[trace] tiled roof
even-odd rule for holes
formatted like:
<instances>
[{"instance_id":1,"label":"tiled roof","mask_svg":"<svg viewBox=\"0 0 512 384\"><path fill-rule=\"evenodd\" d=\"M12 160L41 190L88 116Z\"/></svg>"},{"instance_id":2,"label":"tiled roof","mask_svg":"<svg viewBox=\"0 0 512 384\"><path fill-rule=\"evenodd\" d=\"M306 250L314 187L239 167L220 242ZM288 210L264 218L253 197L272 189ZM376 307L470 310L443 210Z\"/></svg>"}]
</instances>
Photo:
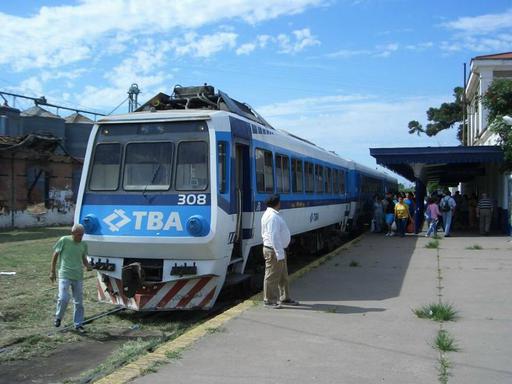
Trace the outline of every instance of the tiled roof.
<instances>
[{"instance_id":1,"label":"tiled roof","mask_svg":"<svg viewBox=\"0 0 512 384\"><path fill-rule=\"evenodd\" d=\"M512 59L512 52L504 52L506 53L502 53L487 55L478 56L473 58L473 60L481 60L508 59Z\"/></svg>"}]
</instances>

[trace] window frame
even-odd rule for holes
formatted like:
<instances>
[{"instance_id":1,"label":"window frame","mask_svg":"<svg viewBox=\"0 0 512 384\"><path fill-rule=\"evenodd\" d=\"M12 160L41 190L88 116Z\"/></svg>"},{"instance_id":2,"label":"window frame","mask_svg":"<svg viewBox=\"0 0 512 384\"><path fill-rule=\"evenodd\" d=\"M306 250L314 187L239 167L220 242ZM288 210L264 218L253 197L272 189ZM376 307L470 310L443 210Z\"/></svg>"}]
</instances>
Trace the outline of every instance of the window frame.
<instances>
[{"instance_id":1,"label":"window frame","mask_svg":"<svg viewBox=\"0 0 512 384\"><path fill-rule=\"evenodd\" d=\"M208 190L210 183L210 166L209 161L210 163L209 148L209 142L204 140L183 140L176 143L175 157L173 169L174 172L173 185L175 191L184 192L189 192L193 193L198 192L203 192ZM176 179L178 175L179 155L180 146L185 143L201 143L205 144L206 148L206 181L205 188L201 189L177 189L177 183Z\"/></svg>"},{"instance_id":2,"label":"window frame","mask_svg":"<svg viewBox=\"0 0 512 384\"><path fill-rule=\"evenodd\" d=\"M228 150L229 146L227 141L223 140L217 142L217 189L220 194L224 194L228 192L228 174L227 176L228 168L228 161L229 155ZM223 160L221 165L220 159L221 161L221 155L220 146L223 146ZM221 168L222 170L222 174L223 178L221 180Z\"/></svg>"},{"instance_id":3,"label":"window frame","mask_svg":"<svg viewBox=\"0 0 512 384\"><path fill-rule=\"evenodd\" d=\"M270 193L274 193L275 187L276 187L274 171L275 164L274 163L274 156L272 151L260 147L256 147L254 155L255 167L256 187L256 191L263 194ZM267 156L268 154L272 162L271 167L272 171L271 190L267 189L266 176L266 162ZM258 181L258 175L262 173L258 169L258 157L257 155L258 151L262 153L263 157L263 190L261 190Z\"/></svg>"},{"instance_id":4,"label":"window frame","mask_svg":"<svg viewBox=\"0 0 512 384\"><path fill-rule=\"evenodd\" d=\"M170 191L173 187L173 178L175 155L175 143L171 141L131 141L124 144L123 152L122 171L122 183L121 181L122 190L128 192L138 192L146 190L148 191L155 192ZM166 188L155 188L150 185L143 186L134 188L126 188L125 183L125 173L127 164L126 162L127 156L127 152L130 145L149 144L160 144L162 143L166 143L171 145L170 167L169 184Z\"/></svg>"},{"instance_id":5,"label":"window frame","mask_svg":"<svg viewBox=\"0 0 512 384\"><path fill-rule=\"evenodd\" d=\"M324 192L323 187L324 189L324 177L323 173L324 168L321 164L317 163L315 165L315 193L319 194L323 194ZM321 190L318 189L318 187L321 187Z\"/></svg>"},{"instance_id":6,"label":"window frame","mask_svg":"<svg viewBox=\"0 0 512 384\"><path fill-rule=\"evenodd\" d=\"M275 178L277 182L275 187L277 193L288 194L291 192L290 168L290 157L287 155L279 153L274 154L274 160ZM285 170L282 166L286 163L287 165L288 187L286 191L284 186L285 174ZM281 166L280 168L281 170L281 190L279 190L278 162L278 158L281 160L279 162Z\"/></svg>"},{"instance_id":7,"label":"window frame","mask_svg":"<svg viewBox=\"0 0 512 384\"><path fill-rule=\"evenodd\" d=\"M124 147L122 143L118 142L101 142L95 144L94 148L94 152L91 160L90 169L90 173L88 179L87 187L89 191L96 192L101 192L108 191L110 192L119 190L121 183L124 166L123 167L124 159ZM105 145L118 145L119 149L119 160L118 167L117 180L116 187L112 189L104 189L106 188L99 189L95 189L91 187L91 181L93 177L94 172L95 160L98 146L103 146Z\"/></svg>"},{"instance_id":8,"label":"window frame","mask_svg":"<svg viewBox=\"0 0 512 384\"><path fill-rule=\"evenodd\" d=\"M305 193L310 194L316 193L315 192L315 164L312 162L308 161L304 161L304 165L305 189L304 188ZM308 168L310 168L311 172L308 172ZM308 176L309 174L311 177L310 179ZM311 182L311 184L308 183Z\"/></svg>"},{"instance_id":9,"label":"window frame","mask_svg":"<svg viewBox=\"0 0 512 384\"><path fill-rule=\"evenodd\" d=\"M304 163L302 159L292 157L291 160L291 184L292 188L291 189L292 193L303 193L305 192L304 179ZM298 175L296 164L300 164L300 183L297 183L298 179L297 175ZM297 185L300 185L300 191L297 187Z\"/></svg>"}]
</instances>

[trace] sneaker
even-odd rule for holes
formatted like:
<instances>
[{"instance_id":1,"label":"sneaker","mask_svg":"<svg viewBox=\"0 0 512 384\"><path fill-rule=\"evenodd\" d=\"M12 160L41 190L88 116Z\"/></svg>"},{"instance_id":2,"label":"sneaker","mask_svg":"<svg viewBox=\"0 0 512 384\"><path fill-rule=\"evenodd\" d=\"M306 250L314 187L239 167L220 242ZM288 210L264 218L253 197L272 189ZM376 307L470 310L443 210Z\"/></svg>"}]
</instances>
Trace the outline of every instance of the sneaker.
<instances>
[{"instance_id":1,"label":"sneaker","mask_svg":"<svg viewBox=\"0 0 512 384\"><path fill-rule=\"evenodd\" d=\"M75 329L75 331L81 334L87 333L86 332L86 331L83 326L79 325L81 326L76 326Z\"/></svg>"},{"instance_id":2,"label":"sneaker","mask_svg":"<svg viewBox=\"0 0 512 384\"><path fill-rule=\"evenodd\" d=\"M300 303L299 302L292 299L287 299L279 302L279 304L283 305L296 306L300 305Z\"/></svg>"},{"instance_id":3,"label":"sneaker","mask_svg":"<svg viewBox=\"0 0 512 384\"><path fill-rule=\"evenodd\" d=\"M54 322L54 326L56 327L60 327L61 323L61 319L57 318L55 318Z\"/></svg>"},{"instance_id":4,"label":"sneaker","mask_svg":"<svg viewBox=\"0 0 512 384\"><path fill-rule=\"evenodd\" d=\"M264 302L264 306L265 308L274 309L280 309L282 308L280 304L276 303L266 302Z\"/></svg>"}]
</instances>

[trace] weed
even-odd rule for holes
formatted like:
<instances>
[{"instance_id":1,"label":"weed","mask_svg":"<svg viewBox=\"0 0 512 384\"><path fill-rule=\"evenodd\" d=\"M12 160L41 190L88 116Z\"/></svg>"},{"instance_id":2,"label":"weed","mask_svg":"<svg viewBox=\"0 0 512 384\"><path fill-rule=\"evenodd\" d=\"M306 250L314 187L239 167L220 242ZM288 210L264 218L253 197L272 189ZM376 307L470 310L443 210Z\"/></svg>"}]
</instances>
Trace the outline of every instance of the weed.
<instances>
[{"instance_id":1,"label":"weed","mask_svg":"<svg viewBox=\"0 0 512 384\"><path fill-rule=\"evenodd\" d=\"M333 308L329 308L324 311L327 313L337 313L337 311L335 307L331 307Z\"/></svg>"},{"instance_id":2,"label":"weed","mask_svg":"<svg viewBox=\"0 0 512 384\"><path fill-rule=\"evenodd\" d=\"M436 321L455 321L457 316L457 312L451 304L445 304L443 303L437 304L431 303L433 304L426 305L412 311L420 318L427 318Z\"/></svg>"},{"instance_id":3,"label":"weed","mask_svg":"<svg viewBox=\"0 0 512 384\"><path fill-rule=\"evenodd\" d=\"M439 331L435 340L435 347L441 351L444 352L455 352L459 351L459 348L456 343L454 338L448 334L449 333L445 330L439 330Z\"/></svg>"},{"instance_id":4,"label":"weed","mask_svg":"<svg viewBox=\"0 0 512 384\"><path fill-rule=\"evenodd\" d=\"M360 266L359 262L358 262L354 260L353 260L349 263L349 267L360 267Z\"/></svg>"},{"instance_id":5,"label":"weed","mask_svg":"<svg viewBox=\"0 0 512 384\"><path fill-rule=\"evenodd\" d=\"M165 356L169 359L175 359L173 360L181 359L182 357L182 349L179 349L175 350L165 351Z\"/></svg>"},{"instance_id":6,"label":"weed","mask_svg":"<svg viewBox=\"0 0 512 384\"><path fill-rule=\"evenodd\" d=\"M475 245L469 246L464 249L471 250L481 250L483 249L481 245L476 244Z\"/></svg>"},{"instance_id":7,"label":"weed","mask_svg":"<svg viewBox=\"0 0 512 384\"><path fill-rule=\"evenodd\" d=\"M155 348L161 342L161 338L152 338L144 340L139 338L139 339L129 341L124 344L113 354L95 368L83 373L80 377L84 379L80 382L91 382L90 378L95 378L109 374L119 367L135 360L140 356Z\"/></svg>"},{"instance_id":8,"label":"weed","mask_svg":"<svg viewBox=\"0 0 512 384\"><path fill-rule=\"evenodd\" d=\"M425 245L425 248L432 249L438 249L439 247L439 240L435 239L430 241Z\"/></svg>"},{"instance_id":9,"label":"weed","mask_svg":"<svg viewBox=\"0 0 512 384\"><path fill-rule=\"evenodd\" d=\"M452 366L451 362L448 359L444 354L441 354L441 356L439 360L439 373L438 377L441 384L446 384L448 383L448 379L451 375L452 374L448 371Z\"/></svg>"},{"instance_id":10,"label":"weed","mask_svg":"<svg viewBox=\"0 0 512 384\"><path fill-rule=\"evenodd\" d=\"M226 332L226 329L222 327L211 327L206 329L206 332L209 334L219 333Z\"/></svg>"},{"instance_id":11,"label":"weed","mask_svg":"<svg viewBox=\"0 0 512 384\"><path fill-rule=\"evenodd\" d=\"M156 373L157 372L159 367L167 363L167 361L163 360L159 360L155 361L150 365L140 370L141 377L142 376L152 373Z\"/></svg>"}]
</instances>

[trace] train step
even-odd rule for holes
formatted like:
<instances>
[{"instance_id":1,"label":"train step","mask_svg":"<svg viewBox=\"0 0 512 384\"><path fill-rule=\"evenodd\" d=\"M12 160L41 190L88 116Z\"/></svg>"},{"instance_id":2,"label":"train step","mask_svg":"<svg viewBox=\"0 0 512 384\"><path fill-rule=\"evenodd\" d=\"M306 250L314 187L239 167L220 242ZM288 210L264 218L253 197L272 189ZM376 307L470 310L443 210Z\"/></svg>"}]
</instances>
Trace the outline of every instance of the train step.
<instances>
[{"instance_id":1,"label":"train step","mask_svg":"<svg viewBox=\"0 0 512 384\"><path fill-rule=\"evenodd\" d=\"M231 286L239 284L250 279L252 275L246 274L231 274L227 276L226 275L225 286Z\"/></svg>"}]
</instances>

